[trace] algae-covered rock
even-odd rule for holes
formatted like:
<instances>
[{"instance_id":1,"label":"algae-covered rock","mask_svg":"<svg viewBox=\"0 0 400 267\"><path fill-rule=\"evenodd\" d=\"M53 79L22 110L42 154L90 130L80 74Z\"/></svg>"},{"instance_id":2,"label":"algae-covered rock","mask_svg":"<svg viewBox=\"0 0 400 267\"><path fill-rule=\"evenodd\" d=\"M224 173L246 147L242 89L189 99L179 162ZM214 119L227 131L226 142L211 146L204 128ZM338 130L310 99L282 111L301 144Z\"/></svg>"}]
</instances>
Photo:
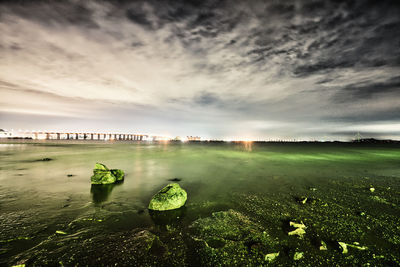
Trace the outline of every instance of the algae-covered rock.
<instances>
[{"instance_id":1,"label":"algae-covered rock","mask_svg":"<svg viewBox=\"0 0 400 267\"><path fill-rule=\"evenodd\" d=\"M98 170L102 170L107 171L109 170L105 165L100 163L96 163L95 166L95 168L93 169Z\"/></svg>"},{"instance_id":2,"label":"algae-covered rock","mask_svg":"<svg viewBox=\"0 0 400 267\"><path fill-rule=\"evenodd\" d=\"M148 208L151 210L161 211L177 209L183 206L187 199L187 195L186 191L181 188L178 183L171 183L166 186L157 193L153 197L150 202Z\"/></svg>"},{"instance_id":3,"label":"algae-covered rock","mask_svg":"<svg viewBox=\"0 0 400 267\"><path fill-rule=\"evenodd\" d=\"M114 177L115 175L116 181L122 181L124 178L124 172L122 170L118 169L113 169L112 168L111 173Z\"/></svg>"},{"instance_id":4,"label":"algae-covered rock","mask_svg":"<svg viewBox=\"0 0 400 267\"><path fill-rule=\"evenodd\" d=\"M91 178L91 183L94 184L110 184L114 183L118 181L122 181L124 178L124 172L121 170L117 169L109 170L105 165L100 163L96 163L93 171L93 175Z\"/></svg>"}]
</instances>

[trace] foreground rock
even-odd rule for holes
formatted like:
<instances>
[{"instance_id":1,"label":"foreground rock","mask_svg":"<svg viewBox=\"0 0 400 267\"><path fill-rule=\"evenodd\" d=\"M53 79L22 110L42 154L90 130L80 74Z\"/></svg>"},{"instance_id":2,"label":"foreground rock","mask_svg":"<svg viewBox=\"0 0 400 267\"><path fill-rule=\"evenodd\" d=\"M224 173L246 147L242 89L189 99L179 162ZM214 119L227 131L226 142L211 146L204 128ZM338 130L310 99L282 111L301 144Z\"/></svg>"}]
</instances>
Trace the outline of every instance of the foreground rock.
<instances>
[{"instance_id":1,"label":"foreground rock","mask_svg":"<svg viewBox=\"0 0 400 267\"><path fill-rule=\"evenodd\" d=\"M124 173L122 170L116 169L108 169L105 165L97 162L93 171L93 175L91 178L91 183L94 184L111 184L116 182L121 181L124 179Z\"/></svg>"},{"instance_id":2,"label":"foreground rock","mask_svg":"<svg viewBox=\"0 0 400 267\"><path fill-rule=\"evenodd\" d=\"M157 193L153 197L150 202L148 207L150 210L161 211L177 209L183 206L187 199L187 195L186 191L181 188L178 183L171 183L166 186Z\"/></svg>"},{"instance_id":3,"label":"foreground rock","mask_svg":"<svg viewBox=\"0 0 400 267\"><path fill-rule=\"evenodd\" d=\"M229 266L256 266L263 265L276 259L280 252L274 253L276 249L271 238L262 226L254 222L249 218L241 213L233 210L227 211L217 212L213 213L211 217L198 219L190 227L192 234L192 238L195 244L196 252L199 258L200 265L209 266L218 266L222 265Z\"/></svg>"}]
</instances>

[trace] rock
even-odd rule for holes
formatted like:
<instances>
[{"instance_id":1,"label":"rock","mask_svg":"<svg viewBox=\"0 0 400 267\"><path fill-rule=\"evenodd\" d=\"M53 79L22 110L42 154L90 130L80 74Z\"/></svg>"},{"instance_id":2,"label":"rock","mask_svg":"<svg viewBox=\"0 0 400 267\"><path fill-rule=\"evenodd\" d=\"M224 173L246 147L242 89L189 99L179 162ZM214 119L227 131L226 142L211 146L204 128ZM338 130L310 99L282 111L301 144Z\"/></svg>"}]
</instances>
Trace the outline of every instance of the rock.
<instances>
[{"instance_id":1,"label":"rock","mask_svg":"<svg viewBox=\"0 0 400 267\"><path fill-rule=\"evenodd\" d=\"M105 165L100 163L96 163L95 166L95 168L93 169L98 170L103 170L108 171L109 170Z\"/></svg>"},{"instance_id":2,"label":"rock","mask_svg":"<svg viewBox=\"0 0 400 267\"><path fill-rule=\"evenodd\" d=\"M272 253L266 254L265 259L266 261L271 262L274 260L275 260L275 258L279 256L280 252L276 252L278 253Z\"/></svg>"},{"instance_id":3,"label":"rock","mask_svg":"<svg viewBox=\"0 0 400 267\"><path fill-rule=\"evenodd\" d=\"M41 158L43 159L39 159L31 161L31 162L35 162L50 161L54 159L51 158Z\"/></svg>"},{"instance_id":4,"label":"rock","mask_svg":"<svg viewBox=\"0 0 400 267\"><path fill-rule=\"evenodd\" d=\"M76 175L71 174L67 174L67 177L72 177Z\"/></svg>"},{"instance_id":5,"label":"rock","mask_svg":"<svg viewBox=\"0 0 400 267\"><path fill-rule=\"evenodd\" d=\"M122 170L116 169L109 170L105 165L100 163L96 163L93 171L93 175L91 178L91 183L94 184L110 184L114 183L118 181L122 181L124 178L124 173Z\"/></svg>"},{"instance_id":6,"label":"rock","mask_svg":"<svg viewBox=\"0 0 400 267\"><path fill-rule=\"evenodd\" d=\"M302 252L295 252L293 259L296 261L301 259L302 257L303 259L304 253Z\"/></svg>"},{"instance_id":7,"label":"rock","mask_svg":"<svg viewBox=\"0 0 400 267\"><path fill-rule=\"evenodd\" d=\"M186 191L181 188L178 183L171 183L166 186L153 196L149 204L148 208L151 210L161 211L177 209L183 206L187 199L187 195Z\"/></svg>"},{"instance_id":8,"label":"rock","mask_svg":"<svg viewBox=\"0 0 400 267\"><path fill-rule=\"evenodd\" d=\"M124 178L124 172L122 170L118 169L114 169L110 170L112 175L116 177L116 181L122 181Z\"/></svg>"},{"instance_id":9,"label":"rock","mask_svg":"<svg viewBox=\"0 0 400 267\"><path fill-rule=\"evenodd\" d=\"M182 180L179 178L171 178L173 179L169 179L169 181L178 182Z\"/></svg>"}]
</instances>

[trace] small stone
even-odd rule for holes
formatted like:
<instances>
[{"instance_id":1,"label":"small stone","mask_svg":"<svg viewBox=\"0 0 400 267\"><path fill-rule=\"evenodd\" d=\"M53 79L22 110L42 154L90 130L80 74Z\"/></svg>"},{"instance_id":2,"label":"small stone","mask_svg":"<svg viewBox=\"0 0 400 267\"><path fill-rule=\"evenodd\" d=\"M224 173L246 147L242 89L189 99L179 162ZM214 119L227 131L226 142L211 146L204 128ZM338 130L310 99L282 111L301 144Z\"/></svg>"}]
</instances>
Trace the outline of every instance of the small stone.
<instances>
[{"instance_id":1,"label":"small stone","mask_svg":"<svg viewBox=\"0 0 400 267\"><path fill-rule=\"evenodd\" d=\"M266 254L265 259L266 261L271 262L274 260L275 260L275 258L279 256L280 252L275 252L277 253L272 253Z\"/></svg>"},{"instance_id":2,"label":"small stone","mask_svg":"<svg viewBox=\"0 0 400 267\"><path fill-rule=\"evenodd\" d=\"M295 252L293 259L296 261L301 259L302 257L303 259L304 253L302 252Z\"/></svg>"}]
</instances>

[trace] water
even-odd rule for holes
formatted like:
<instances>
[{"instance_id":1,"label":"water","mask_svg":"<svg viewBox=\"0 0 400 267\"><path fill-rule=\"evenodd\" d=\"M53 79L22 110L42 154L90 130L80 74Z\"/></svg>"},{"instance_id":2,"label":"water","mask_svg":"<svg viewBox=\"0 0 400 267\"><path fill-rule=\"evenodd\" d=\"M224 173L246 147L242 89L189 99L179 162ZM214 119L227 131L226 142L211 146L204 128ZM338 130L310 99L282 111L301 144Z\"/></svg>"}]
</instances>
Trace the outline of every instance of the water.
<instances>
[{"instance_id":1,"label":"water","mask_svg":"<svg viewBox=\"0 0 400 267\"><path fill-rule=\"evenodd\" d=\"M347 262L350 255L352 263L398 264L400 259L400 226L398 220L400 213L400 147L395 145L333 144L248 144L122 143L27 143L5 143L0 145L0 264L9 264L23 263L37 265L48 264L73 265L79 263L94 264L97 260L106 265L111 262L130 261L114 254L98 253L106 248L108 243L124 243L122 234L146 229L159 236L169 253L151 255L159 265L166 265L174 257L173 264L197 265L201 262L207 265L207 259L200 259L190 242L190 226L196 219L209 217L214 212L233 209L242 213L266 228L275 241L270 247L283 252L276 264L293 264L293 252L300 250L305 253L303 264L313 265L315 259L323 265L328 262ZM185 210L177 215L160 217L148 213L147 206L152 195L175 178L182 179L178 183L189 193ZM125 182L116 185L91 186L90 178L95 162L105 163L108 167L122 169L126 172ZM288 237L285 223L291 220L302 220L308 227L306 238L299 239ZM355 249L346 255L335 245L335 241L358 242L369 249L365 251ZM326 253L317 250L313 244L316 235L332 245ZM178 246L172 240L181 236L180 245L183 254L176 254L174 248ZM302 204L302 197L317 201L313 204ZM102 244L97 250L92 244ZM51 161L40 161L49 157ZM59 230L66 234L56 234Z\"/></svg>"}]
</instances>

